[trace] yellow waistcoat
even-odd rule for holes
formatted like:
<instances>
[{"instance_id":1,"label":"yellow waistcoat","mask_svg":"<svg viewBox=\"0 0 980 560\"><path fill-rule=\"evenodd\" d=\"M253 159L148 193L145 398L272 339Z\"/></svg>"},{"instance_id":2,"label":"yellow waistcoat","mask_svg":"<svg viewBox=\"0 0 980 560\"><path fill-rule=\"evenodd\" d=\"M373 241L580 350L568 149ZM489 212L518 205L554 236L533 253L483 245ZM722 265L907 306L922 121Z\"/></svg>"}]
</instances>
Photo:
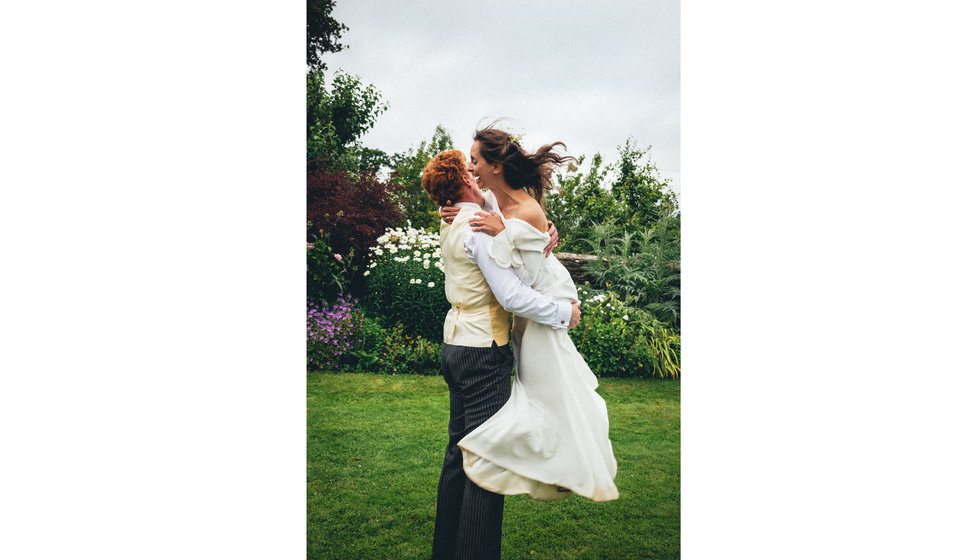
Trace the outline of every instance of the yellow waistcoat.
<instances>
[{"instance_id":1,"label":"yellow waistcoat","mask_svg":"<svg viewBox=\"0 0 980 560\"><path fill-rule=\"evenodd\" d=\"M445 290L447 299L452 306L447 315L444 325L444 344L475 347L490 347L495 340L499 347L508 343L511 320L511 316L496 300L479 267L470 261L466 254L463 241L464 235L470 227L468 221L479 209L468 206L461 208L452 225L440 224L440 243L445 275Z\"/></svg>"}]
</instances>

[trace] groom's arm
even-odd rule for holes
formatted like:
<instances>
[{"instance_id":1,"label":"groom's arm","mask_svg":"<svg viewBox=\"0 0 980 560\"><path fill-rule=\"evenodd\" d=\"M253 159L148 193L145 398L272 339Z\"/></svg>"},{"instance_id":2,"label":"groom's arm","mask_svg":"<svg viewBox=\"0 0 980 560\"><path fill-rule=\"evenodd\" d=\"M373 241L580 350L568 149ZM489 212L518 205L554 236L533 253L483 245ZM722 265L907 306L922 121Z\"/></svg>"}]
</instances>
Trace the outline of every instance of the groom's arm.
<instances>
[{"instance_id":1,"label":"groom's arm","mask_svg":"<svg viewBox=\"0 0 980 560\"><path fill-rule=\"evenodd\" d=\"M469 257L481 270L495 297L504 309L514 314L555 328L570 328L573 312L571 303L536 291L522 282L514 269L501 267L490 255L489 249L493 238L484 233L469 232L463 241Z\"/></svg>"}]
</instances>

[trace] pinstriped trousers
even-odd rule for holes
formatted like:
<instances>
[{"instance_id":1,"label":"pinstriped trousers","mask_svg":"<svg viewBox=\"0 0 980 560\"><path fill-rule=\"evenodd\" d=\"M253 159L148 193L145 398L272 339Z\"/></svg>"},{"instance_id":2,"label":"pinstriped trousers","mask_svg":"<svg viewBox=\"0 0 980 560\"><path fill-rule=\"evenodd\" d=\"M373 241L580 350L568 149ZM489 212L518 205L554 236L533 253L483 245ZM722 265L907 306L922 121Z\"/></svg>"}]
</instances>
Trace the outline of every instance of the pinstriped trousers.
<instances>
[{"instance_id":1,"label":"pinstriped trousers","mask_svg":"<svg viewBox=\"0 0 980 560\"><path fill-rule=\"evenodd\" d=\"M432 560L476 560L500 558L504 496L482 489L467 478L462 466L462 453L457 444L462 438L497 412L510 396L510 373L513 366L513 355L509 345L500 347L495 343L489 348L457 346L443 343L441 357L441 372L450 389L450 418L448 426L449 440L438 485L437 508L432 555Z\"/></svg>"}]
</instances>

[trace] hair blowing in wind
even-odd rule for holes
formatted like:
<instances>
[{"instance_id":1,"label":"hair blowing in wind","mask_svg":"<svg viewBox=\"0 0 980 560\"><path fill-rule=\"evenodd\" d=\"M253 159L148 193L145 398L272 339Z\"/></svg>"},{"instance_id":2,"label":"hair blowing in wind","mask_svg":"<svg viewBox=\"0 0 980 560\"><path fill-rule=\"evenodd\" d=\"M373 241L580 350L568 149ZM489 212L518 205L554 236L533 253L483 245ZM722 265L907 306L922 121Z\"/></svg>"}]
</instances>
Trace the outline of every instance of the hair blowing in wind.
<instances>
[{"instance_id":1,"label":"hair blowing in wind","mask_svg":"<svg viewBox=\"0 0 980 560\"><path fill-rule=\"evenodd\" d=\"M535 153L529 153L522 148L517 140L507 132L493 127L496 121L487 127L479 130L474 135L474 140L480 142L480 154L489 163L501 163L506 184L515 189L525 189L543 208L543 199L545 191L553 188L551 178L554 168L578 159L568 155L562 156L553 149L558 145L567 150L567 146L562 142L556 142L542 146Z\"/></svg>"}]
</instances>

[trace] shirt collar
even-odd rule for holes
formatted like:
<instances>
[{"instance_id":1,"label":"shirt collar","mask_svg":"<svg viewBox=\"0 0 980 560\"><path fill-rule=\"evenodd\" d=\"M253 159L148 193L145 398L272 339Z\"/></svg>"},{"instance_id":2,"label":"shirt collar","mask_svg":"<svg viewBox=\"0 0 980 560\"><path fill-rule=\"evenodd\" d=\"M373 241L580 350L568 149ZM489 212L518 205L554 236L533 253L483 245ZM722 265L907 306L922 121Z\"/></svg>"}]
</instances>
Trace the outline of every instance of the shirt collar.
<instances>
[{"instance_id":1,"label":"shirt collar","mask_svg":"<svg viewBox=\"0 0 980 560\"><path fill-rule=\"evenodd\" d=\"M453 207L460 208L468 208L481 209L480 205L472 202L458 202L453 204Z\"/></svg>"}]
</instances>

